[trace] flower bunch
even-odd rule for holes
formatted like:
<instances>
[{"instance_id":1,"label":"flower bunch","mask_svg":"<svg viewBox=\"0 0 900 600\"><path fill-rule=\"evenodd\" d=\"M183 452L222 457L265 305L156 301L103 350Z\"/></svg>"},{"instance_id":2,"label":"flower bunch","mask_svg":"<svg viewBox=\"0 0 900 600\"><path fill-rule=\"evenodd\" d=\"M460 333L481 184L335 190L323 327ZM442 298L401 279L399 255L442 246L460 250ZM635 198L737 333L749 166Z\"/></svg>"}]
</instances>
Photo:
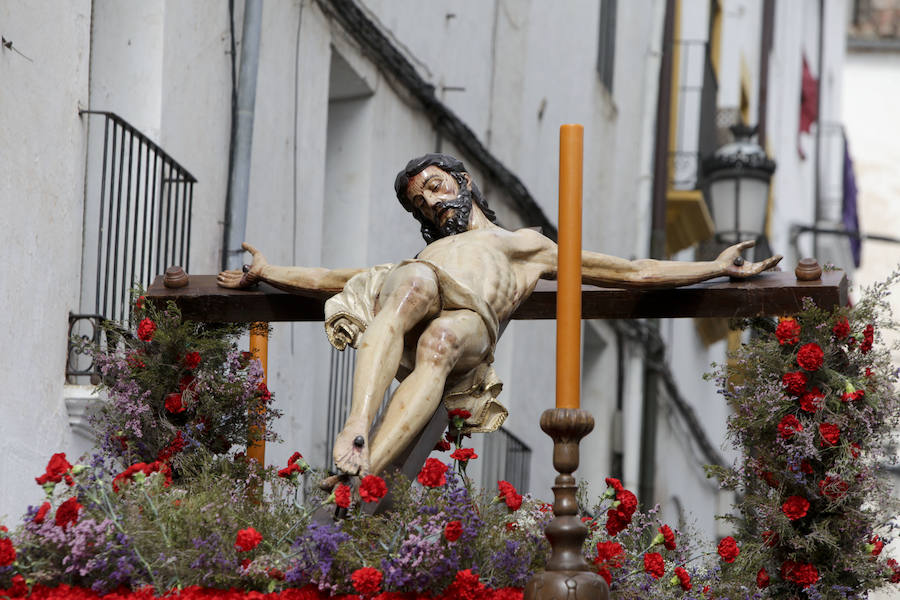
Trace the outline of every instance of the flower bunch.
<instances>
[{"instance_id":1,"label":"flower bunch","mask_svg":"<svg viewBox=\"0 0 900 600\"><path fill-rule=\"evenodd\" d=\"M184 321L174 302L163 309L141 297L133 305L132 322L137 324L135 331L107 322L107 346L91 349L101 374L101 388L109 399L91 420L99 434L104 452L119 459L125 466L161 462L175 468L181 457L201 447L213 453L224 453L233 445L256 441L260 438L275 439L269 424L279 415L272 407L271 395L265 387L262 370L258 361L237 349L235 340L245 329L238 326L210 326Z\"/></svg>"},{"instance_id":2,"label":"flower bunch","mask_svg":"<svg viewBox=\"0 0 900 600\"><path fill-rule=\"evenodd\" d=\"M735 362L717 372L720 391L734 409L728 425L730 438L743 455L735 469L712 470L727 487L741 491L740 515L731 517L738 527L737 539L746 552L736 559L733 581L777 597L795 596L801 590L826 597L857 598L887 582L893 574L884 561L879 560L870 541L895 511L888 484L878 473L891 432L900 424L900 399L895 391L896 373L891 367L888 352L874 345L880 331L889 326L885 300L888 283L875 286L856 307L823 311L806 298L801 314L772 323L761 319L751 323L756 335L738 351Z\"/></svg>"}]
</instances>

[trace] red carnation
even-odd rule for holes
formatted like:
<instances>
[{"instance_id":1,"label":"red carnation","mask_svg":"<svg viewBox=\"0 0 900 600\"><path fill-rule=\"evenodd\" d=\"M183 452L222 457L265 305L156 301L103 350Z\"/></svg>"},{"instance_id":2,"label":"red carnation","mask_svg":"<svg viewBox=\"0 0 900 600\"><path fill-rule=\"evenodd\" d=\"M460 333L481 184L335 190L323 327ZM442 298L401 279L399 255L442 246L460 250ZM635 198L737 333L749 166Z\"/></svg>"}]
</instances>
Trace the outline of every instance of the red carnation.
<instances>
[{"instance_id":1,"label":"red carnation","mask_svg":"<svg viewBox=\"0 0 900 600\"><path fill-rule=\"evenodd\" d=\"M792 521L805 517L811 504L804 498L800 496L795 495L790 497L782 504L782 512Z\"/></svg>"},{"instance_id":2,"label":"red carnation","mask_svg":"<svg viewBox=\"0 0 900 600\"><path fill-rule=\"evenodd\" d=\"M605 580L608 586L611 586L612 582L612 577L610 571L605 567L600 567L598 570L598 574Z\"/></svg>"},{"instance_id":3,"label":"red carnation","mask_svg":"<svg viewBox=\"0 0 900 600\"><path fill-rule=\"evenodd\" d=\"M472 448L459 448L451 454L449 458L462 462L466 462L469 460L479 458Z\"/></svg>"},{"instance_id":4,"label":"red carnation","mask_svg":"<svg viewBox=\"0 0 900 600\"><path fill-rule=\"evenodd\" d=\"M840 430L837 426L831 423L823 423L819 425L819 431L823 441L819 442L821 446L834 446L839 441Z\"/></svg>"},{"instance_id":5,"label":"red carnation","mask_svg":"<svg viewBox=\"0 0 900 600\"><path fill-rule=\"evenodd\" d=\"M836 322L832 330L835 337L840 340L846 338L850 333L850 326L847 318L843 316L843 318Z\"/></svg>"},{"instance_id":6,"label":"red carnation","mask_svg":"<svg viewBox=\"0 0 900 600\"><path fill-rule=\"evenodd\" d=\"M622 484L619 479L608 477L604 479L608 487L613 489L616 493L621 492L624 488Z\"/></svg>"},{"instance_id":7,"label":"red carnation","mask_svg":"<svg viewBox=\"0 0 900 600\"><path fill-rule=\"evenodd\" d=\"M740 550L733 537L727 536L721 540L717 547L717 551L723 561L727 563L733 563L736 558L739 554Z\"/></svg>"},{"instance_id":8,"label":"red carnation","mask_svg":"<svg viewBox=\"0 0 900 600\"><path fill-rule=\"evenodd\" d=\"M296 482L297 480L294 474L300 475L304 473L309 467L299 452L294 452L287 462L287 466L278 471L278 476L284 478L289 478Z\"/></svg>"},{"instance_id":9,"label":"red carnation","mask_svg":"<svg viewBox=\"0 0 900 600\"><path fill-rule=\"evenodd\" d=\"M878 536L874 536L870 541L871 547L871 555L876 558L882 551L884 547L884 543Z\"/></svg>"},{"instance_id":10,"label":"red carnation","mask_svg":"<svg viewBox=\"0 0 900 600\"><path fill-rule=\"evenodd\" d=\"M379 570L372 567L363 567L353 572L351 578L355 590L360 594L364 596L371 596L377 593L381 587L383 575Z\"/></svg>"},{"instance_id":11,"label":"red carnation","mask_svg":"<svg viewBox=\"0 0 900 600\"><path fill-rule=\"evenodd\" d=\"M799 402L801 409L807 412L814 413L820 410L823 406L823 402L825 395L818 387L814 387L808 392L803 394L800 399Z\"/></svg>"},{"instance_id":12,"label":"red carnation","mask_svg":"<svg viewBox=\"0 0 900 600\"><path fill-rule=\"evenodd\" d=\"M636 511L638 502L636 497L631 491L624 489L616 494L616 498L619 503L618 510L624 513L630 521L635 511Z\"/></svg>"},{"instance_id":13,"label":"red carnation","mask_svg":"<svg viewBox=\"0 0 900 600\"><path fill-rule=\"evenodd\" d=\"M234 546L238 552L247 552L256 548L263 539L262 535L252 527L248 527L237 532L236 539Z\"/></svg>"},{"instance_id":14,"label":"red carnation","mask_svg":"<svg viewBox=\"0 0 900 600\"><path fill-rule=\"evenodd\" d=\"M865 393L864 389L859 389L852 392L842 394L841 400L844 402L849 402L856 401L864 397Z\"/></svg>"},{"instance_id":15,"label":"red carnation","mask_svg":"<svg viewBox=\"0 0 900 600\"><path fill-rule=\"evenodd\" d=\"M597 555L593 563L600 565L607 565L611 567L617 568L622 565L621 559L625 557L625 551L623 546L615 541L597 542Z\"/></svg>"},{"instance_id":16,"label":"red carnation","mask_svg":"<svg viewBox=\"0 0 900 600\"><path fill-rule=\"evenodd\" d=\"M50 502L44 501L33 518L33 522L37 524L42 524L45 520L47 514L51 508Z\"/></svg>"},{"instance_id":17,"label":"red carnation","mask_svg":"<svg viewBox=\"0 0 900 600\"><path fill-rule=\"evenodd\" d=\"M508 482L502 480L498 482L499 493L498 497L504 500L508 508L512 511L518 510L521 506L523 498L520 494L518 494L514 486Z\"/></svg>"},{"instance_id":18,"label":"red carnation","mask_svg":"<svg viewBox=\"0 0 900 600\"><path fill-rule=\"evenodd\" d=\"M805 588L815 583L819 577L817 569L814 565L806 563L799 563L788 560L782 564L781 571L781 576L784 580L793 582Z\"/></svg>"},{"instance_id":19,"label":"red carnation","mask_svg":"<svg viewBox=\"0 0 900 600\"><path fill-rule=\"evenodd\" d=\"M452 419L457 417L464 420L470 418L471 414L469 410L461 409L457 408L449 411L447 416Z\"/></svg>"},{"instance_id":20,"label":"red carnation","mask_svg":"<svg viewBox=\"0 0 900 600\"><path fill-rule=\"evenodd\" d=\"M662 577L665 571L664 561L662 555L659 553L645 553L643 558L644 560L644 570L655 579Z\"/></svg>"},{"instance_id":21,"label":"red carnation","mask_svg":"<svg viewBox=\"0 0 900 600\"><path fill-rule=\"evenodd\" d=\"M157 459L159 461L165 462L169 460L188 446L188 441L184 439L183 432L179 430L176 435L169 444L158 452Z\"/></svg>"},{"instance_id":22,"label":"red carnation","mask_svg":"<svg viewBox=\"0 0 900 600\"><path fill-rule=\"evenodd\" d=\"M466 600L475 600L485 597L485 587L479 580L479 574L473 573L470 568L457 573L453 582L443 593L442 598Z\"/></svg>"},{"instance_id":23,"label":"red carnation","mask_svg":"<svg viewBox=\"0 0 900 600\"><path fill-rule=\"evenodd\" d=\"M359 491L362 501L367 503L376 502L385 496L387 492L387 487L385 481L378 476L370 474L365 476L360 483Z\"/></svg>"},{"instance_id":24,"label":"red carnation","mask_svg":"<svg viewBox=\"0 0 900 600\"><path fill-rule=\"evenodd\" d=\"M764 545L768 547L774 547L778 543L779 539L778 533L771 530L767 530L769 531L764 531L761 535Z\"/></svg>"},{"instance_id":25,"label":"red carnation","mask_svg":"<svg viewBox=\"0 0 900 600\"><path fill-rule=\"evenodd\" d=\"M607 513L607 519L605 527L608 534L613 537L628 527L631 522L631 518L626 515L622 512L616 509L609 509Z\"/></svg>"},{"instance_id":26,"label":"red carnation","mask_svg":"<svg viewBox=\"0 0 900 600\"><path fill-rule=\"evenodd\" d=\"M861 451L861 447L858 443L854 442L853 441L850 445L850 450L851 454L854 459L859 457Z\"/></svg>"},{"instance_id":27,"label":"red carnation","mask_svg":"<svg viewBox=\"0 0 900 600\"><path fill-rule=\"evenodd\" d=\"M799 372L791 372L787 373L782 376L782 384L786 391L789 395L798 397L804 394L808 380L807 376L803 372L797 371Z\"/></svg>"},{"instance_id":28,"label":"red carnation","mask_svg":"<svg viewBox=\"0 0 900 600\"><path fill-rule=\"evenodd\" d=\"M156 330L157 326L153 320L145 317L139 324L137 334L138 338L143 341L147 342L151 341Z\"/></svg>"},{"instance_id":29,"label":"red carnation","mask_svg":"<svg viewBox=\"0 0 900 600\"><path fill-rule=\"evenodd\" d=\"M874 337L874 327L872 324L868 324L864 330L864 339L860 346L860 351L864 354L868 353L871 349L873 345Z\"/></svg>"},{"instance_id":30,"label":"red carnation","mask_svg":"<svg viewBox=\"0 0 900 600\"><path fill-rule=\"evenodd\" d=\"M439 460L432 458L427 458L425 464L419 473L417 477L418 482L424 486L429 487L440 487L446 485L446 473L449 467Z\"/></svg>"},{"instance_id":31,"label":"red carnation","mask_svg":"<svg viewBox=\"0 0 900 600\"><path fill-rule=\"evenodd\" d=\"M756 583L759 589L763 589L769 586L770 582L770 578L765 568L763 566L758 572L756 578Z\"/></svg>"},{"instance_id":32,"label":"red carnation","mask_svg":"<svg viewBox=\"0 0 900 600\"><path fill-rule=\"evenodd\" d=\"M802 329L795 319L788 317L780 320L775 332L776 337L781 345L791 344L795 344L799 342L799 337Z\"/></svg>"},{"instance_id":33,"label":"red carnation","mask_svg":"<svg viewBox=\"0 0 900 600\"><path fill-rule=\"evenodd\" d=\"M451 449L451 445L448 441L443 438L441 438L436 444L434 448L435 451L447 451Z\"/></svg>"},{"instance_id":34,"label":"red carnation","mask_svg":"<svg viewBox=\"0 0 900 600\"><path fill-rule=\"evenodd\" d=\"M198 366L201 361L201 357L199 352L193 351L188 353L184 356L183 363L186 368L190 370L194 369Z\"/></svg>"},{"instance_id":35,"label":"red carnation","mask_svg":"<svg viewBox=\"0 0 900 600\"><path fill-rule=\"evenodd\" d=\"M56 511L55 520L55 525L64 529L66 529L68 525L77 523L78 513L83 507L78 501L76 497L71 497L60 505Z\"/></svg>"},{"instance_id":36,"label":"red carnation","mask_svg":"<svg viewBox=\"0 0 900 600\"><path fill-rule=\"evenodd\" d=\"M119 483L124 484L132 480L133 476L141 474L148 478L152 473L159 472L163 474L165 478L164 484L167 488L171 484L172 478L172 471L168 464L158 460L148 464L143 462L136 463L130 466L124 471L115 476L112 482L112 487L115 493L119 491Z\"/></svg>"},{"instance_id":37,"label":"red carnation","mask_svg":"<svg viewBox=\"0 0 900 600\"><path fill-rule=\"evenodd\" d=\"M900 583L900 566L895 559L887 559L887 566L892 570L892 574L890 580L893 583Z\"/></svg>"},{"instance_id":38,"label":"red carnation","mask_svg":"<svg viewBox=\"0 0 900 600\"><path fill-rule=\"evenodd\" d=\"M798 351L797 358L798 365L806 371L811 372L817 371L823 365L824 353L820 346L814 342L803 345Z\"/></svg>"},{"instance_id":39,"label":"red carnation","mask_svg":"<svg viewBox=\"0 0 900 600\"><path fill-rule=\"evenodd\" d=\"M790 438L795 433L802 431L803 429L802 425L795 415L789 414L784 416L777 426L779 433L783 438Z\"/></svg>"},{"instance_id":40,"label":"red carnation","mask_svg":"<svg viewBox=\"0 0 900 600\"><path fill-rule=\"evenodd\" d=\"M664 524L664 525L658 529L661 535L662 533L664 546L669 550L676 550L676 545L674 533L668 525Z\"/></svg>"},{"instance_id":41,"label":"red carnation","mask_svg":"<svg viewBox=\"0 0 900 600\"><path fill-rule=\"evenodd\" d=\"M849 484L837 477L829 475L818 483L819 490L821 495L831 500L838 500L845 495L849 488Z\"/></svg>"},{"instance_id":42,"label":"red carnation","mask_svg":"<svg viewBox=\"0 0 900 600\"><path fill-rule=\"evenodd\" d=\"M139 310L143 309L143 305L145 300L145 296L141 295L136 299L135 304L135 308Z\"/></svg>"},{"instance_id":43,"label":"red carnation","mask_svg":"<svg viewBox=\"0 0 900 600\"><path fill-rule=\"evenodd\" d=\"M28 595L29 591L26 581L21 574L17 574L11 579L12 585L6 590L6 594L13 598L24 597Z\"/></svg>"},{"instance_id":44,"label":"red carnation","mask_svg":"<svg viewBox=\"0 0 900 600\"><path fill-rule=\"evenodd\" d=\"M259 399L263 402L267 402L272 399L272 394L268 389L265 381L260 381L258 385L258 389L260 394Z\"/></svg>"},{"instance_id":45,"label":"red carnation","mask_svg":"<svg viewBox=\"0 0 900 600\"><path fill-rule=\"evenodd\" d=\"M16 551L11 540L5 536L0 539L0 567L5 567L11 565L16 559Z\"/></svg>"},{"instance_id":46,"label":"red carnation","mask_svg":"<svg viewBox=\"0 0 900 600\"><path fill-rule=\"evenodd\" d=\"M335 502L338 507L345 508L349 508L351 500L351 490L349 486L343 484L339 484L334 491Z\"/></svg>"},{"instance_id":47,"label":"red carnation","mask_svg":"<svg viewBox=\"0 0 900 600\"><path fill-rule=\"evenodd\" d=\"M171 393L166 396L164 404L166 411L173 414L177 414L185 411L185 407L182 400L182 395L179 393Z\"/></svg>"},{"instance_id":48,"label":"red carnation","mask_svg":"<svg viewBox=\"0 0 900 600\"><path fill-rule=\"evenodd\" d=\"M461 522L457 520L455 520L447 523L444 529L444 536L448 542L454 542L458 540L461 535L463 530Z\"/></svg>"},{"instance_id":49,"label":"red carnation","mask_svg":"<svg viewBox=\"0 0 900 600\"><path fill-rule=\"evenodd\" d=\"M692 589L691 578L689 574L683 567L679 566L674 569L675 577L677 577L678 582L684 591L688 591Z\"/></svg>"},{"instance_id":50,"label":"red carnation","mask_svg":"<svg viewBox=\"0 0 900 600\"><path fill-rule=\"evenodd\" d=\"M801 459L800 466L800 471L806 474L813 474L814 470L812 465L805 459Z\"/></svg>"},{"instance_id":51,"label":"red carnation","mask_svg":"<svg viewBox=\"0 0 900 600\"><path fill-rule=\"evenodd\" d=\"M48 463L44 474L36 478L36 482L41 486L49 482L58 483L64 478L70 487L73 483L72 476L68 473L73 466L66 460L65 453L54 453Z\"/></svg>"}]
</instances>

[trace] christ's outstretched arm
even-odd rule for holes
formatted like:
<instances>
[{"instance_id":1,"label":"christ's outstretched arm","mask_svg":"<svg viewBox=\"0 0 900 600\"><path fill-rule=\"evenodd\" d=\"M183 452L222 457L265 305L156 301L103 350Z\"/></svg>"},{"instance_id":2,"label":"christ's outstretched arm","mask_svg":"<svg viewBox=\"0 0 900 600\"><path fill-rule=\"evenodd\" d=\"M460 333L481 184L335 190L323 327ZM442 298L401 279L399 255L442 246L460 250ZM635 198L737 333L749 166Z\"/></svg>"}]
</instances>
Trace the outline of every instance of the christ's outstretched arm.
<instances>
[{"instance_id":1,"label":"christ's outstretched arm","mask_svg":"<svg viewBox=\"0 0 900 600\"><path fill-rule=\"evenodd\" d=\"M279 289L293 293L312 296L329 296L342 290L349 279L365 269L329 269L318 267L277 266L270 265L262 253L250 244L243 243L242 247L254 257L248 271L229 270L218 273L217 282L221 287L243 289L263 281Z\"/></svg>"},{"instance_id":2,"label":"christ's outstretched arm","mask_svg":"<svg viewBox=\"0 0 900 600\"><path fill-rule=\"evenodd\" d=\"M750 277L773 267L783 258L779 254L759 262L746 262L740 253L756 244L752 241L746 241L732 246L723 251L715 260L698 262L666 261L650 259L627 260L623 258L587 251L582 251L582 278L585 283L604 287L645 289L650 288L669 288L692 284L721 276L727 276L740 279ZM556 244L548 239L541 249L533 258L544 264L543 277L556 278L558 254Z\"/></svg>"}]
</instances>

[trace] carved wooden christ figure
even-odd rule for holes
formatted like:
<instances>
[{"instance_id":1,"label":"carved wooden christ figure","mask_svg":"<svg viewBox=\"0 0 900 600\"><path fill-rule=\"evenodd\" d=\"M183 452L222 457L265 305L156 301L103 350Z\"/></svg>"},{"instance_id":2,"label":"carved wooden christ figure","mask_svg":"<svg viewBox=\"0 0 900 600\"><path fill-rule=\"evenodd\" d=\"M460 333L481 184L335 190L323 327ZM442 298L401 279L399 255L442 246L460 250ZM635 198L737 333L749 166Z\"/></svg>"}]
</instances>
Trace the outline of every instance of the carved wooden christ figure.
<instances>
[{"instance_id":1,"label":"carved wooden christ figure","mask_svg":"<svg viewBox=\"0 0 900 600\"><path fill-rule=\"evenodd\" d=\"M417 437L443 399L448 408L466 408L472 414L465 424L469 431L495 431L504 420L507 412L496 399L501 385L490 367L501 327L542 278L555 279L557 271L557 244L532 229L509 231L496 225L494 214L460 161L447 155L429 154L409 162L396 178L395 189L400 202L419 222L427 246L413 259L366 269L334 269L270 265L260 251L246 243L243 247L254 256L249 269L219 273L219 286L241 289L263 281L288 292L310 295L338 293L326 303L326 329L331 342L342 350L348 343L358 348L350 414L332 450L337 467L345 474L358 475L381 472ZM641 288L681 286L720 276L745 278L771 268L781 259L780 255L755 263L743 262L740 252L753 245L752 241L730 247L711 262L684 262L625 259L587 251L582 254L583 282L606 287ZM390 400L379 428L369 439L374 417L393 378L402 381Z\"/></svg>"}]
</instances>

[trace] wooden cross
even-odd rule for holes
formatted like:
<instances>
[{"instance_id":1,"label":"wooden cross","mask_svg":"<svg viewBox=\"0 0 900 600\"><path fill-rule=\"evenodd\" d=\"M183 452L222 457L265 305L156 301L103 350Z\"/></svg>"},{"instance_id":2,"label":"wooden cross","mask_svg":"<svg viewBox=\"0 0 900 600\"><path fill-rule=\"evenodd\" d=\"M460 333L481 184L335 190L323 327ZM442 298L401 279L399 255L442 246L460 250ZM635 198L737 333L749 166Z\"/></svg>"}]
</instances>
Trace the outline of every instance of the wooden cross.
<instances>
[{"instance_id":1,"label":"wooden cross","mask_svg":"<svg viewBox=\"0 0 900 600\"><path fill-rule=\"evenodd\" d=\"M705 317L738 318L795 314L802 310L803 298L810 298L822 308L847 304L847 280L843 271L826 271L818 281L799 281L792 272L767 272L746 280L732 281L724 277L684 287L658 290L631 290L600 288L585 284L582 289L582 319L599 319ZM201 322L263 322L323 321L324 303L330 295L302 296L281 291L263 283L251 290L224 289L218 286L214 275L192 275L186 287L170 288L165 286L163 276L157 277L146 294L147 299L162 307L170 300L176 303L185 319ZM416 441L394 465L410 479L414 478L446 428L446 417L439 409ZM532 294L511 317L520 320L552 319L556 318L556 282L540 281ZM263 449L258 447L255 457L263 463Z\"/></svg>"},{"instance_id":2,"label":"wooden cross","mask_svg":"<svg viewBox=\"0 0 900 600\"><path fill-rule=\"evenodd\" d=\"M602 288L584 285L582 295L582 319L597 319L707 317L739 318L794 314L802 311L802 298L809 297L820 307L843 305L847 302L847 280L843 271L825 271L819 281L798 281L792 272L766 272L746 280L736 281L720 278L684 287L658 290L629 290ZM281 291L263 283L251 290L235 290L218 287L214 275L192 275L188 286L172 289L164 286L162 276L157 277L146 294L148 299L162 306L169 300L175 301L186 319L204 322L269 322L322 321L324 317L324 303L328 296L302 296ZM511 317L520 320L556 319L556 283L551 281L540 281L532 294Z\"/></svg>"}]
</instances>

